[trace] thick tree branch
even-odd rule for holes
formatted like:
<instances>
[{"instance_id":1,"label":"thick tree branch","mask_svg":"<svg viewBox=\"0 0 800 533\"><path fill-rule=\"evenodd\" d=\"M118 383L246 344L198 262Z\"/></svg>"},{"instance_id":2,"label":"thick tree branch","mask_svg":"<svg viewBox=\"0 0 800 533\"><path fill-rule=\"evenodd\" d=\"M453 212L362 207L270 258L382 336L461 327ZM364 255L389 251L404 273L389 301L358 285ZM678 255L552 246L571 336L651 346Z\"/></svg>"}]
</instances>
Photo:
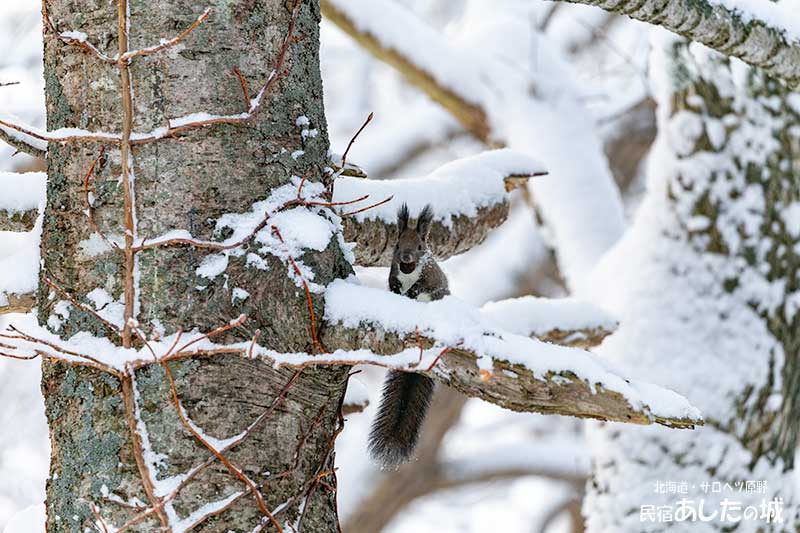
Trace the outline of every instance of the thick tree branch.
<instances>
[{"instance_id":1,"label":"thick tree branch","mask_svg":"<svg viewBox=\"0 0 800 533\"><path fill-rule=\"evenodd\" d=\"M327 290L325 319L327 323L321 334L322 343L329 349L355 350L367 349L376 354L389 355L419 348L421 362L414 370L435 378L469 396L477 397L509 409L641 424L655 423L678 428L692 428L703 423L698 411L679 395L651 384L632 382L617 375L592 354L582 350L552 345L503 331L452 296L426 305L385 291L335 281Z\"/></svg>"},{"instance_id":2,"label":"thick tree branch","mask_svg":"<svg viewBox=\"0 0 800 533\"><path fill-rule=\"evenodd\" d=\"M392 198L391 202L365 211L357 216L344 218L344 239L357 244L354 251L356 263L365 266L388 266L391 262L394 243L397 239L396 210L401 203L408 203L413 217L428 203L432 203L435 211L435 219L430 233L429 244L435 256L442 259L465 252L483 241L490 231L506 220L509 208L509 193L530 178L546 174L544 166L532 159L508 150L495 150L448 163L424 178L393 180L375 180L342 176L335 181L334 202L346 202L361 198L360 202L342 207L341 211L352 211L386 198Z\"/></svg>"},{"instance_id":3,"label":"thick tree branch","mask_svg":"<svg viewBox=\"0 0 800 533\"><path fill-rule=\"evenodd\" d=\"M623 14L635 19L661 26L687 38L704 44L728 56L736 57L773 75L784 80L793 87L800 85L800 43L791 40L780 30L757 20L746 21L740 14L723 6L704 0L564 0L568 2L597 6L610 12Z\"/></svg>"},{"instance_id":4,"label":"thick tree branch","mask_svg":"<svg viewBox=\"0 0 800 533\"><path fill-rule=\"evenodd\" d=\"M46 153L46 149L41 148L41 143L37 144L35 140L26 140L24 136L9 128L4 128L0 127L0 140L11 146L20 152L25 153L34 157L44 157Z\"/></svg>"},{"instance_id":5,"label":"thick tree branch","mask_svg":"<svg viewBox=\"0 0 800 533\"><path fill-rule=\"evenodd\" d=\"M470 132L483 141L489 141L491 130L486 112L478 103L472 102L436 80L435 73L424 68L412 61L405 55L381 42L378 37L369 32L358 28L353 20L336 6L333 1L321 0L321 10L323 15L355 40L371 54L395 68L414 85L419 87L452 114Z\"/></svg>"},{"instance_id":6,"label":"thick tree branch","mask_svg":"<svg viewBox=\"0 0 800 533\"><path fill-rule=\"evenodd\" d=\"M14 294L4 294L0 293L0 315L11 313L29 313L36 305L35 295L31 293L18 295Z\"/></svg>"},{"instance_id":7,"label":"thick tree branch","mask_svg":"<svg viewBox=\"0 0 800 533\"><path fill-rule=\"evenodd\" d=\"M588 348L600 345L603 340L617 329L618 323L615 318L603 310L593 305L574 298L560 298L556 299L530 296L524 296L487 303L481 309L482 316L499 325L505 330L511 333L569 347Z\"/></svg>"},{"instance_id":8,"label":"thick tree branch","mask_svg":"<svg viewBox=\"0 0 800 533\"><path fill-rule=\"evenodd\" d=\"M32 230L40 211L44 206L46 187L46 174L42 172L16 173L10 172L0 172L0 231L7 231L22 232Z\"/></svg>"},{"instance_id":9,"label":"thick tree branch","mask_svg":"<svg viewBox=\"0 0 800 533\"><path fill-rule=\"evenodd\" d=\"M432 226L429 238L429 246L436 258L443 259L463 253L480 244L491 230L501 225L507 218L509 211L509 203L504 200L492 206L479 208L475 216L457 215L450 219L450 227L446 226L441 220L437 220ZM344 237L346 241L358 243L354 250L356 264L364 266L390 266L394 245L397 239L397 223L373 219L366 219L345 218L344 223Z\"/></svg>"},{"instance_id":10,"label":"thick tree branch","mask_svg":"<svg viewBox=\"0 0 800 533\"><path fill-rule=\"evenodd\" d=\"M548 61L538 62L534 73L524 64L509 64L506 58L499 60L490 52L466 51L453 46L441 33L427 25L402 6L388 0L322 0L323 14L377 58L396 68L409 83L419 88L449 111L464 128L491 147L505 145L540 157L556 180L539 180L529 184L558 254L559 266L571 288L576 288L599 258L622 234L624 223L621 200L588 113L583 107L558 50L549 46L546 40L538 40L537 54L550 56ZM559 157L566 150L582 155L574 158ZM382 232L372 230L376 242L385 236ZM515 23L509 14L509 24Z\"/></svg>"},{"instance_id":11,"label":"thick tree branch","mask_svg":"<svg viewBox=\"0 0 800 533\"><path fill-rule=\"evenodd\" d=\"M39 214L38 209L22 211L15 211L0 209L0 231L19 232L24 232L31 231L34 227L37 218Z\"/></svg>"}]
</instances>

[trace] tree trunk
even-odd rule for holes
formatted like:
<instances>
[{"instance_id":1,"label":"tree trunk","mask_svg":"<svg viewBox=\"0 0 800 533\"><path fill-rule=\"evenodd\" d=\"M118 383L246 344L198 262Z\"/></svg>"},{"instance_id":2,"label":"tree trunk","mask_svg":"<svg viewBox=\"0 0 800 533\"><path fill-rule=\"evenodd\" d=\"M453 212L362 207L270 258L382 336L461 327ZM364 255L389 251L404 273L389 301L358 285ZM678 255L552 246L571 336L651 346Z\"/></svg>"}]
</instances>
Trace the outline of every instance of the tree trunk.
<instances>
[{"instance_id":1,"label":"tree trunk","mask_svg":"<svg viewBox=\"0 0 800 533\"><path fill-rule=\"evenodd\" d=\"M595 470L585 509L589 531L666 531L696 527L711 531L761 531L797 531L799 509L793 472L800 416L797 358L800 341L800 316L797 311L800 228L796 217L800 188L797 176L800 116L793 96L782 83L698 45L669 41L653 63L659 98L659 137L652 158L647 194L630 233L602 266L603 279L613 280L605 301L612 302L623 326L602 347L604 354L622 353L622 360L688 396L703 412L707 424L692 435L646 429L642 431L608 426L595 433ZM713 520L667 520L662 508L677 509L680 498L690 499L696 511L702 501L705 517L717 512ZM759 510L758 520L737 522L722 518L723 498L739 503L738 516L751 504ZM782 524L761 517L761 503L782 498ZM748 491L746 482L766 482L765 491ZM688 482L688 492L678 493L666 484ZM647 519L643 505L655 506L656 520ZM722 489L714 492L712 483L718 482Z\"/></svg>"},{"instance_id":2,"label":"tree trunk","mask_svg":"<svg viewBox=\"0 0 800 533\"><path fill-rule=\"evenodd\" d=\"M310 312L303 287L292 276L291 265L251 240L225 253L189 245L134 250L137 237L151 239L172 230L185 229L196 239L224 239L230 230L214 227L226 213L245 213L292 177L310 172L309 181L319 181L328 149L318 55L319 2L303 0L285 64L260 112L243 124L214 124L144 144L126 145L126 71L130 71L132 130L144 133L166 125L168 120L197 112L233 116L249 109L234 68L238 68L254 94L274 69L292 18L294 1L212 0L209 18L173 47L124 62L112 60L120 51L142 49L182 33L202 12L195 1L175 0L153 3L140 0L98 1L48 0L49 16L58 32L77 31L113 61L107 62L46 30L45 65L48 129L71 127L122 133L121 143L108 143L92 175L94 219L101 233L125 242L123 254L109 246L87 221L83 176L101 152L101 143L50 144L48 155L48 196L42 240L42 280L39 291L39 320L65 339L83 330L120 342L93 314L63 301L71 299L93 308L127 310L150 338L186 331L209 332L245 314L249 320L214 339L216 343L250 341L258 329L260 344L281 352L313 352ZM261 415L268 415L242 442L223 454L259 490L274 521L261 510L251 489L190 433L176 408L165 369L155 364L123 377L58 362L45 362L42 382L52 444L50 476L47 485L47 531L83 531L98 522L93 505L109 529L141 517L129 530L249 531L301 525L314 533L338 530L332 445L341 423L339 408L347 380L347 366L307 368L292 382L295 369L275 369L265 363L232 355L169 363L181 403L200 434L223 440L241 433ZM299 256L321 286L351 272L334 237L322 251L306 250ZM172 501L168 496L191 470L211 458L211 465L189 479ZM214 258L227 267L205 278L197 271ZM128 344L141 348L132 325L119 324L130 333ZM313 292L313 309L321 317L323 296ZM123 169L121 154L130 150L131 170ZM130 31L118 32L125 22L127 6ZM316 129L317 135L301 135L301 129ZM165 502L142 517L142 510Z\"/></svg>"}]
</instances>

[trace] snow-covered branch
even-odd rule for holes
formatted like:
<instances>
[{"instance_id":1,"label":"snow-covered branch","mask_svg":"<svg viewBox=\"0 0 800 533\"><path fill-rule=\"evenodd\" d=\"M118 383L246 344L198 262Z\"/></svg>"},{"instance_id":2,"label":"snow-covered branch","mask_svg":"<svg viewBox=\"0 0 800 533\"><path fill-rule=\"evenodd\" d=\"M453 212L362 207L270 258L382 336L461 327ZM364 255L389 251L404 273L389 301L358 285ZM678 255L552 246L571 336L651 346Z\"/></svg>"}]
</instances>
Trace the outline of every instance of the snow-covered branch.
<instances>
[{"instance_id":1,"label":"snow-covered branch","mask_svg":"<svg viewBox=\"0 0 800 533\"><path fill-rule=\"evenodd\" d=\"M796 87L800 84L800 33L797 29L796 18L796 7L790 3L759 2L755 3L736 0L564 0L569 2L596 6L611 12L626 15L634 19L661 26L687 38L704 44L728 56L736 57L777 77ZM791 28L783 26L793 24Z\"/></svg>"},{"instance_id":2,"label":"snow-covered branch","mask_svg":"<svg viewBox=\"0 0 800 533\"><path fill-rule=\"evenodd\" d=\"M599 345L605 338L616 330L618 323L614 317L593 305L573 298L561 298L557 299L525 296L485 304L481 309L482 315L504 330L521 336L534 337L543 341L570 347L588 348Z\"/></svg>"},{"instance_id":3,"label":"snow-covered branch","mask_svg":"<svg viewBox=\"0 0 800 533\"><path fill-rule=\"evenodd\" d=\"M557 252L561 269L571 288L575 289L601 256L621 236L624 225L621 200L589 113L583 106L581 90L569 76L569 68L561 58L559 50L534 33L537 61L515 63L510 57L525 56L517 53L496 53L492 48L459 48L398 3L384 0L323 0L320 5L325 16L377 58L396 68L406 79L444 107L468 130L491 147L506 146L540 158L554 179L536 180L528 185ZM511 35L518 31L530 36L529 20L510 14L501 21ZM368 229L376 242L386 235L379 229ZM496 218L498 213L488 212L482 215L488 219Z\"/></svg>"},{"instance_id":4,"label":"snow-covered branch","mask_svg":"<svg viewBox=\"0 0 800 533\"><path fill-rule=\"evenodd\" d=\"M43 157L46 153L46 144L31 137L23 134L11 128L0 126L0 140L11 146L20 152L25 153L34 157Z\"/></svg>"},{"instance_id":5,"label":"snow-covered branch","mask_svg":"<svg viewBox=\"0 0 800 533\"><path fill-rule=\"evenodd\" d=\"M36 287L39 258L39 245L41 225L39 214L44 208L46 184L46 174L41 172L22 173L0 172L0 232L6 232L0 242L0 314L30 311L35 305L34 291Z\"/></svg>"},{"instance_id":6,"label":"snow-covered branch","mask_svg":"<svg viewBox=\"0 0 800 533\"><path fill-rule=\"evenodd\" d=\"M244 323L245 316L209 334L194 333L183 337L185 342L179 346L180 335L147 343L145 348L135 349L115 346L107 339L80 333L66 342L36 324L32 317L18 320L26 332L3 336L8 349L23 357L47 356L72 364L101 367L114 374L126 374L137 368L184 358L233 354L265 360L275 365L302 368L307 366L373 364L428 374L469 396L478 397L509 409L642 424L656 423L675 428L690 428L704 423L698 410L678 394L651 384L626 380L593 354L581 349L548 343L499 328L498 322L506 322L511 331L530 333L541 331L543 339L551 335L547 331L567 332L573 327L580 331L614 327L610 318L600 311L575 301L553 304L534 299L505 302L478 311L452 296L432 303L422 303L382 290L362 286L340 279L327 286L325 313L320 338L329 354L279 353L257 345L255 340L226 345L214 344L209 338ZM513 311L527 316L510 320L506 316ZM570 342L566 336L559 336L558 342ZM533 316L543 317L537 324Z\"/></svg>"},{"instance_id":7,"label":"snow-covered branch","mask_svg":"<svg viewBox=\"0 0 800 533\"><path fill-rule=\"evenodd\" d=\"M29 313L36 305L36 300L33 293L15 294L6 294L0 293L0 315L11 313Z\"/></svg>"},{"instance_id":8,"label":"snow-covered branch","mask_svg":"<svg viewBox=\"0 0 800 533\"><path fill-rule=\"evenodd\" d=\"M447 63L435 65L436 58L441 56L437 47L441 39L434 30L426 28L430 34L422 41L430 52L431 64L421 64L402 52L403 40L392 41L387 45L384 39L397 35L396 31L386 34L363 30L350 11L343 9L345 2L322 0L321 9L324 16L353 38L365 49L376 57L397 69L402 75L427 93L457 118L466 129L482 140L489 141L491 130L488 116L479 102L464 95L462 91L455 90L437 78L437 74L444 68L450 67ZM393 24L398 22L395 16L389 16L385 19ZM404 27L402 19L397 28ZM353 10L359 10L359 6L352 6Z\"/></svg>"},{"instance_id":9,"label":"snow-covered branch","mask_svg":"<svg viewBox=\"0 0 800 533\"><path fill-rule=\"evenodd\" d=\"M675 428L690 428L703 423L699 412L684 397L655 385L624 379L591 352L547 343L505 331L480 311L470 307L453 297L430 303L420 303L395 294L342 281L336 281L329 286L326 294L325 327L322 332L322 342L328 349L351 350L368 350L376 354L419 354L419 364L409 369L426 373L469 396L478 397L509 409L642 424L656 423Z\"/></svg>"},{"instance_id":10,"label":"snow-covered branch","mask_svg":"<svg viewBox=\"0 0 800 533\"><path fill-rule=\"evenodd\" d=\"M46 174L42 172L34 172L22 174L7 172L0 172L0 189L2 193L0 197L0 231L10 231L19 232L32 230L40 211L43 207L45 195Z\"/></svg>"},{"instance_id":11,"label":"snow-covered branch","mask_svg":"<svg viewBox=\"0 0 800 533\"><path fill-rule=\"evenodd\" d=\"M489 231L503 223L508 215L510 193L520 182L532 177L546 174L544 166L532 158L504 149L487 152L451 162L422 178L397 180L374 180L355 177L340 176L335 182L333 202L346 202L360 198L364 200L342 207L340 211L355 211L378 200L392 197L393 201L344 218L344 236L346 241L356 242L355 255L356 263L364 266L389 265L397 235L397 207L403 202L407 203L413 218L428 203L434 206L435 217L428 242L434 254L441 259L465 252L484 240Z\"/></svg>"}]
</instances>

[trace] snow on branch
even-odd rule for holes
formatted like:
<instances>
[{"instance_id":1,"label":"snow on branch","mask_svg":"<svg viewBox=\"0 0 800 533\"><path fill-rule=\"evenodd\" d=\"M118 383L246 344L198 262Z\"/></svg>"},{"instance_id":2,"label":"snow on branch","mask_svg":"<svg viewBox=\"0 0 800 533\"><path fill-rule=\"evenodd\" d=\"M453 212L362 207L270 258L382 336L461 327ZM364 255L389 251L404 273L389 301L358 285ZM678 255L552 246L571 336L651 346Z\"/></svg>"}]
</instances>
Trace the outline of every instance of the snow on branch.
<instances>
[{"instance_id":1,"label":"snow on branch","mask_svg":"<svg viewBox=\"0 0 800 533\"><path fill-rule=\"evenodd\" d=\"M482 104L487 89L479 78L479 73L469 59L452 53L444 39L433 29L418 23L412 14L392 2L361 0L322 0L321 7L323 15L355 40L364 48L379 59L394 67L414 85L418 86L455 116L463 126L481 140L488 141L492 133L487 113ZM422 47L426 53L416 54L407 52L414 47ZM413 37L407 32L413 28Z\"/></svg>"},{"instance_id":2,"label":"snow on branch","mask_svg":"<svg viewBox=\"0 0 800 533\"><path fill-rule=\"evenodd\" d=\"M413 218L429 203L434 206L435 217L429 239L429 245L437 257L444 258L465 252L484 240L490 230L502 224L508 215L510 191L529 178L546 174L545 166L534 159L507 149L500 149L457 160L444 165L425 177L396 180L375 180L343 175L335 180L333 203L362 199L346 207L347 211L352 212L373 203L374 199L393 197L392 201L344 218L344 239L357 244L354 250L356 263L365 266L389 266L397 233L397 208L402 203L407 203Z\"/></svg>"},{"instance_id":3,"label":"snow on branch","mask_svg":"<svg viewBox=\"0 0 800 533\"><path fill-rule=\"evenodd\" d=\"M73 365L91 366L117 376L128 376L138 368L184 358L230 354L265 360L273 365L303 368L308 366L368 364L427 374L470 396L478 397L509 409L642 424L656 423L675 428L691 428L704 423L700 414L684 397L655 385L627 380L591 353L578 348L557 345L503 330L498 323L511 305L531 316L508 324L513 331L543 331L542 338L549 337L548 329L566 332L576 326L579 330L611 327L609 316L571 300L549 315L544 315L548 305L536 300L500 303L498 308L474 309L452 296L426 304L379 289L364 287L345 280L336 280L327 287L325 313L318 341L327 350L319 354L277 352L257 344L258 334L249 341L218 345L210 339L245 322L245 315L210 333L193 332L147 341L141 332L134 330L146 345L141 348L126 348L84 331L65 341L38 324L31 314L16 319L9 332L0 334L0 355L21 359L45 357ZM571 342L561 335L556 342ZM535 315L544 317L536 324Z\"/></svg>"},{"instance_id":4,"label":"snow on branch","mask_svg":"<svg viewBox=\"0 0 800 533\"><path fill-rule=\"evenodd\" d=\"M94 132L77 128L61 128L51 131L46 131L30 126L20 124L16 122L15 118L0 114L0 130L4 131L19 141L28 144L32 147L43 152L46 150L47 143L52 142L66 143L79 142L96 142L119 143L121 138L119 134L104 132Z\"/></svg>"},{"instance_id":5,"label":"snow on branch","mask_svg":"<svg viewBox=\"0 0 800 533\"><path fill-rule=\"evenodd\" d=\"M566 346L588 348L599 345L609 335L615 331L618 325L617 320L603 310L589 303L573 298L561 298L557 299L525 296L485 304L480 310L484 318L495 323L504 330L516 334Z\"/></svg>"},{"instance_id":6,"label":"snow on branch","mask_svg":"<svg viewBox=\"0 0 800 533\"><path fill-rule=\"evenodd\" d=\"M366 349L376 354L402 354L409 362L407 369L425 373L470 396L478 397L509 409L642 424L656 423L675 428L692 428L703 423L700 412L680 395L652 384L627 380L590 352L543 342L505 331L479 311L450 296L436 302L422 303L391 293L340 280L330 284L326 293L325 326L322 332L322 343L330 349L351 350ZM415 351L419 359L413 360Z\"/></svg>"},{"instance_id":7,"label":"snow on branch","mask_svg":"<svg viewBox=\"0 0 800 533\"><path fill-rule=\"evenodd\" d=\"M0 140L11 146L20 152L25 153L34 157L44 157L46 150L46 143L24 134L14 129L8 127L0 126Z\"/></svg>"},{"instance_id":8,"label":"snow on branch","mask_svg":"<svg viewBox=\"0 0 800 533\"><path fill-rule=\"evenodd\" d=\"M791 86L800 87L800 26L797 22L797 6L792 2L777 3L769 2L748 2L737 0L564 0L568 2L596 6L611 12L626 15L634 19L658 25L694 41L699 42L728 56L736 57L749 64L763 69L766 73L784 80Z\"/></svg>"},{"instance_id":9,"label":"snow on branch","mask_svg":"<svg viewBox=\"0 0 800 533\"><path fill-rule=\"evenodd\" d=\"M0 171L0 230L3 234L0 240L0 296L0 314L30 311L36 305L33 292L36 288L39 263L39 243L41 231L41 221L40 212L44 209L46 182L46 174L37 172L19 174Z\"/></svg>"},{"instance_id":10,"label":"snow on branch","mask_svg":"<svg viewBox=\"0 0 800 533\"><path fill-rule=\"evenodd\" d=\"M569 76L570 69L555 46L534 33L537 59L532 66L526 63L510 64L508 53L499 58L493 54L490 46L466 49L457 47L398 3L385 0L321 0L322 11L325 16L377 58L396 68L406 79L444 107L468 130L491 147L505 146L533 155L542 160L552 177L530 183L529 188L556 250L560 267L571 289L577 288L602 255L619 238L624 228L622 202L589 113L582 102L582 90ZM509 34L518 31L531 35L528 21L510 14L502 22L509 27ZM497 212L486 212L485 217L496 218ZM379 239L383 234L377 230L374 238Z\"/></svg>"},{"instance_id":11,"label":"snow on branch","mask_svg":"<svg viewBox=\"0 0 800 533\"><path fill-rule=\"evenodd\" d=\"M0 211L0 231L24 232L32 230L40 212L43 210L46 186L46 174L42 172L34 172L21 174L9 172L0 172Z\"/></svg>"},{"instance_id":12,"label":"snow on branch","mask_svg":"<svg viewBox=\"0 0 800 533\"><path fill-rule=\"evenodd\" d=\"M211 12L211 8L207 8L191 25L177 36L171 39L162 39L159 44L150 47L137 50L131 50L121 55L118 60L124 61L128 61L134 57L154 54L177 44L185 38L196 28L205 21Z\"/></svg>"}]
</instances>

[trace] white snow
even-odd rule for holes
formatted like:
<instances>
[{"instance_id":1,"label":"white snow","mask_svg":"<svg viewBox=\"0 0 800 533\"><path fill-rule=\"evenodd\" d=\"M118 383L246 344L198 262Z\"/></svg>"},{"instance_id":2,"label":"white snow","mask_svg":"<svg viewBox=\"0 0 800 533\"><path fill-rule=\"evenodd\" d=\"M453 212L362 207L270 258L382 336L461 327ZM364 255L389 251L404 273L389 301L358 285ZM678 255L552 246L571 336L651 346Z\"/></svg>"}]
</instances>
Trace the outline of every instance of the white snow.
<instances>
[{"instance_id":1,"label":"white snow","mask_svg":"<svg viewBox=\"0 0 800 533\"><path fill-rule=\"evenodd\" d=\"M396 180L380 180L356 178L341 176L335 180L334 202L351 201L369 194L367 199L345 207L345 211L354 211L393 196L393 201L354 215L357 220L381 220L392 223L396 221L398 207L403 202L407 203L412 217L417 215L429 203L433 205L435 218L447 224L451 223L452 218L459 215L474 216L479 208L492 206L507 200L504 178L513 175L528 175L545 172L544 166L536 160L519 152L505 149L484 152L478 155L457 160L444 165L425 177ZM533 180L550 179L547 175Z\"/></svg>"},{"instance_id":2,"label":"white snow","mask_svg":"<svg viewBox=\"0 0 800 533\"><path fill-rule=\"evenodd\" d=\"M91 137L104 140L111 142L120 140L121 135L102 131L91 131L79 128L61 128L49 131L45 131L25 124L17 117L10 114L4 113L0 115L0 120L19 126L32 133L54 142L63 141L71 137ZM23 132L16 132L24 137L27 141L28 135ZM17 131L6 126L2 126L5 132L6 130Z\"/></svg>"},{"instance_id":3,"label":"white snow","mask_svg":"<svg viewBox=\"0 0 800 533\"><path fill-rule=\"evenodd\" d=\"M32 505L20 511L13 515L4 528L2 533L42 533L45 531L46 513L45 503Z\"/></svg>"},{"instance_id":4,"label":"white snow","mask_svg":"<svg viewBox=\"0 0 800 533\"><path fill-rule=\"evenodd\" d=\"M762 21L767 25L784 33L790 42L800 43L800 18L798 18L798 6L796 0L780 0L774 1L752 0L708 0L709 4L722 6L737 13L745 23L754 20Z\"/></svg>"},{"instance_id":5,"label":"white snow","mask_svg":"<svg viewBox=\"0 0 800 533\"><path fill-rule=\"evenodd\" d=\"M785 207L780 213L789 234L796 238L800 238L800 201L794 201Z\"/></svg>"},{"instance_id":6,"label":"white snow","mask_svg":"<svg viewBox=\"0 0 800 533\"><path fill-rule=\"evenodd\" d=\"M176 533L183 533L191 529L194 524L204 517L213 514L219 510L224 508L235 499L242 496L243 492L235 492L220 500L207 503L195 510L188 516L172 524L172 531Z\"/></svg>"},{"instance_id":7,"label":"white snow","mask_svg":"<svg viewBox=\"0 0 800 533\"><path fill-rule=\"evenodd\" d=\"M66 38L84 42L87 40L87 34L83 32L73 30L69 31L61 32L60 35Z\"/></svg>"},{"instance_id":8,"label":"white snow","mask_svg":"<svg viewBox=\"0 0 800 533\"><path fill-rule=\"evenodd\" d=\"M367 0L332 0L332 4L352 21L358 30L370 34L386 46L412 58L413 62L442 85L478 105L488 97L487 90L474 63L467 57L454 53L438 33L430 27L420 24L415 15L402 5L396 2Z\"/></svg>"},{"instance_id":9,"label":"white snow","mask_svg":"<svg viewBox=\"0 0 800 533\"><path fill-rule=\"evenodd\" d=\"M501 328L513 333L526 336L539 335L556 329L569 330L600 328L612 331L617 327L618 323L610 314L590 303L573 298L543 298L531 296L517 298L488 303L480 309L484 318L495 323Z\"/></svg>"},{"instance_id":10,"label":"white snow","mask_svg":"<svg viewBox=\"0 0 800 533\"><path fill-rule=\"evenodd\" d=\"M191 123L199 122L203 122L225 118L230 118L234 117L243 119L250 116L246 113L235 115L227 116L211 114L206 112L197 112L189 114L170 120L169 123L170 128L178 128Z\"/></svg>"},{"instance_id":11,"label":"white snow","mask_svg":"<svg viewBox=\"0 0 800 533\"><path fill-rule=\"evenodd\" d=\"M196 274L201 277L212 279L223 273L228 267L228 254L213 254L205 257L202 261L200 265L196 270Z\"/></svg>"},{"instance_id":12,"label":"white snow","mask_svg":"<svg viewBox=\"0 0 800 533\"><path fill-rule=\"evenodd\" d=\"M247 299L250 295L250 293L244 289L236 287L232 290L231 295L231 299L233 304L239 303Z\"/></svg>"},{"instance_id":13,"label":"white snow","mask_svg":"<svg viewBox=\"0 0 800 533\"><path fill-rule=\"evenodd\" d=\"M369 402L369 390L363 382L357 378L351 376L349 379L344 401L344 405L365 407Z\"/></svg>"},{"instance_id":14,"label":"white snow","mask_svg":"<svg viewBox=\"0 0 800 533\"><path fill-rule=\"evenodd\" d=\"M41 216L33 231L21 233L13 232L0 232L0 278L0 306L5 294L23 294L32 292L37 288L40 257L39 250L39 243L41 232Z\"/></svg>"},{"instance_id":15,"label":"white snow","mask_svg":"<svg viewBox=\"0 0 800 533\"><path fill-rule=\"evenodd\" d=\"M599 355L626 368L633 378L644 378L688 396L711 423L689 434L652 428L598 428L591 432L595 469L586 509L588 532L641 529L638 513L641 504L674 505L674 495L653 492L655 482L687 481L690 486L713 481L763 480L767 487L765 494L734 493L743 508L780 495L787 516L797 513L796 479L780 458L755 453L741 441L747 430L741 413L770 417L769 409L785 404L775 398L781 396L784 347L768 328L771 321L783 320L781 306L787 299L784 277L771 278L761 267L769 264L766 255L775 245L763 228L771 217L762 188L753 186L747 164L762 168L791 156L771 140L797 118L773 112L774 102L751 93L750 77L702 46L679 47L682 85L676 89L674 78L675 37L657 33L651 65L659 109L659 135L648 162L648 192L624 238L609 252L592 277L589 298L607 307L620 318L620 328L596 350ZM701 75L729 97L736 121L719 151L694 150L690 142L704 126L703 117L717 114L700 99L694 104L694 118L672 112L673 91L692 90L691 80ZM716 204L715 218L705 224L716 229L725 252L709 251L709 233L691 234L703 227L695 222L697 203L707 196ZM717 509L725 493L692 493L702 497L707 509ZM750 521L737 529L749 532L759 530L763 524ZM752 252L755 265L745 259ZM765 172L762 180L776 179Z\"/></svg>"},{"instance_id":16,"label":"white snow","mask_svg":"<svg viewBox=\"0 0 800 533\"><path fill-rule=\"evenodd\" d=\"M44 206L46 187L46 174L42 172L36 172L22 173L0 172L0 211L7 211L9 215L36 209L42 210Z\"/></svg>"},{"instance_id":17,"label":"white snow","mask_svg":"<svg viewBox=\"0 0 800 533\"><path fill-rule=\"evenodd\" d=\"M504 360L514 364L521 364L538 376L544 377L548 372L572 372L591 386L602 385L608 390L615 390L624 396L635 409L649 404L651 412L658 416L700 419L699 411L678 394L649 384L629 382L617 375L604 361L585 351L550 344L504 331L485 319L479 310L472 308L453 296L429 303L421 303L386 291L358 285L338 279L329 285L326 292L325 320L333 324L340 323L347 327L356 327L363 322L375 324L388 331L410 336L418 328L422 334L431 337L444 346L459 346L476 353L479 368L491 370L493 359Z\"/></svg>"},{"instance_id":18,"label":"white snow","mask_svg":"<svg viewBox=\"0 0 800 533\"><path fill-rule=\"evenodd\" d=\"M568 65L557 48L531 30L528 4L511 3L499 11L493 3L469 2L458 22L450 39L433 30L404 9L384 0L335 1L334 5L353 21L357 28L376 37L387 47L410 59L445 87L469 102L479 105L488 117L492 138L504 142L508 147L540 158L550 173L547 178L534 180L529 185L540 213L551 234L552 245L556 249L563 274L571 289L578 289L599 258L621 235L624 227L622 203L589 114L581 102L581 91L571 77ZM352 199L351 190L346 196L337 190L337 198ZM532 58L522 51L536 51ZM388 215L390 206L381 206Z\"/></svg>"}]
</instances>

